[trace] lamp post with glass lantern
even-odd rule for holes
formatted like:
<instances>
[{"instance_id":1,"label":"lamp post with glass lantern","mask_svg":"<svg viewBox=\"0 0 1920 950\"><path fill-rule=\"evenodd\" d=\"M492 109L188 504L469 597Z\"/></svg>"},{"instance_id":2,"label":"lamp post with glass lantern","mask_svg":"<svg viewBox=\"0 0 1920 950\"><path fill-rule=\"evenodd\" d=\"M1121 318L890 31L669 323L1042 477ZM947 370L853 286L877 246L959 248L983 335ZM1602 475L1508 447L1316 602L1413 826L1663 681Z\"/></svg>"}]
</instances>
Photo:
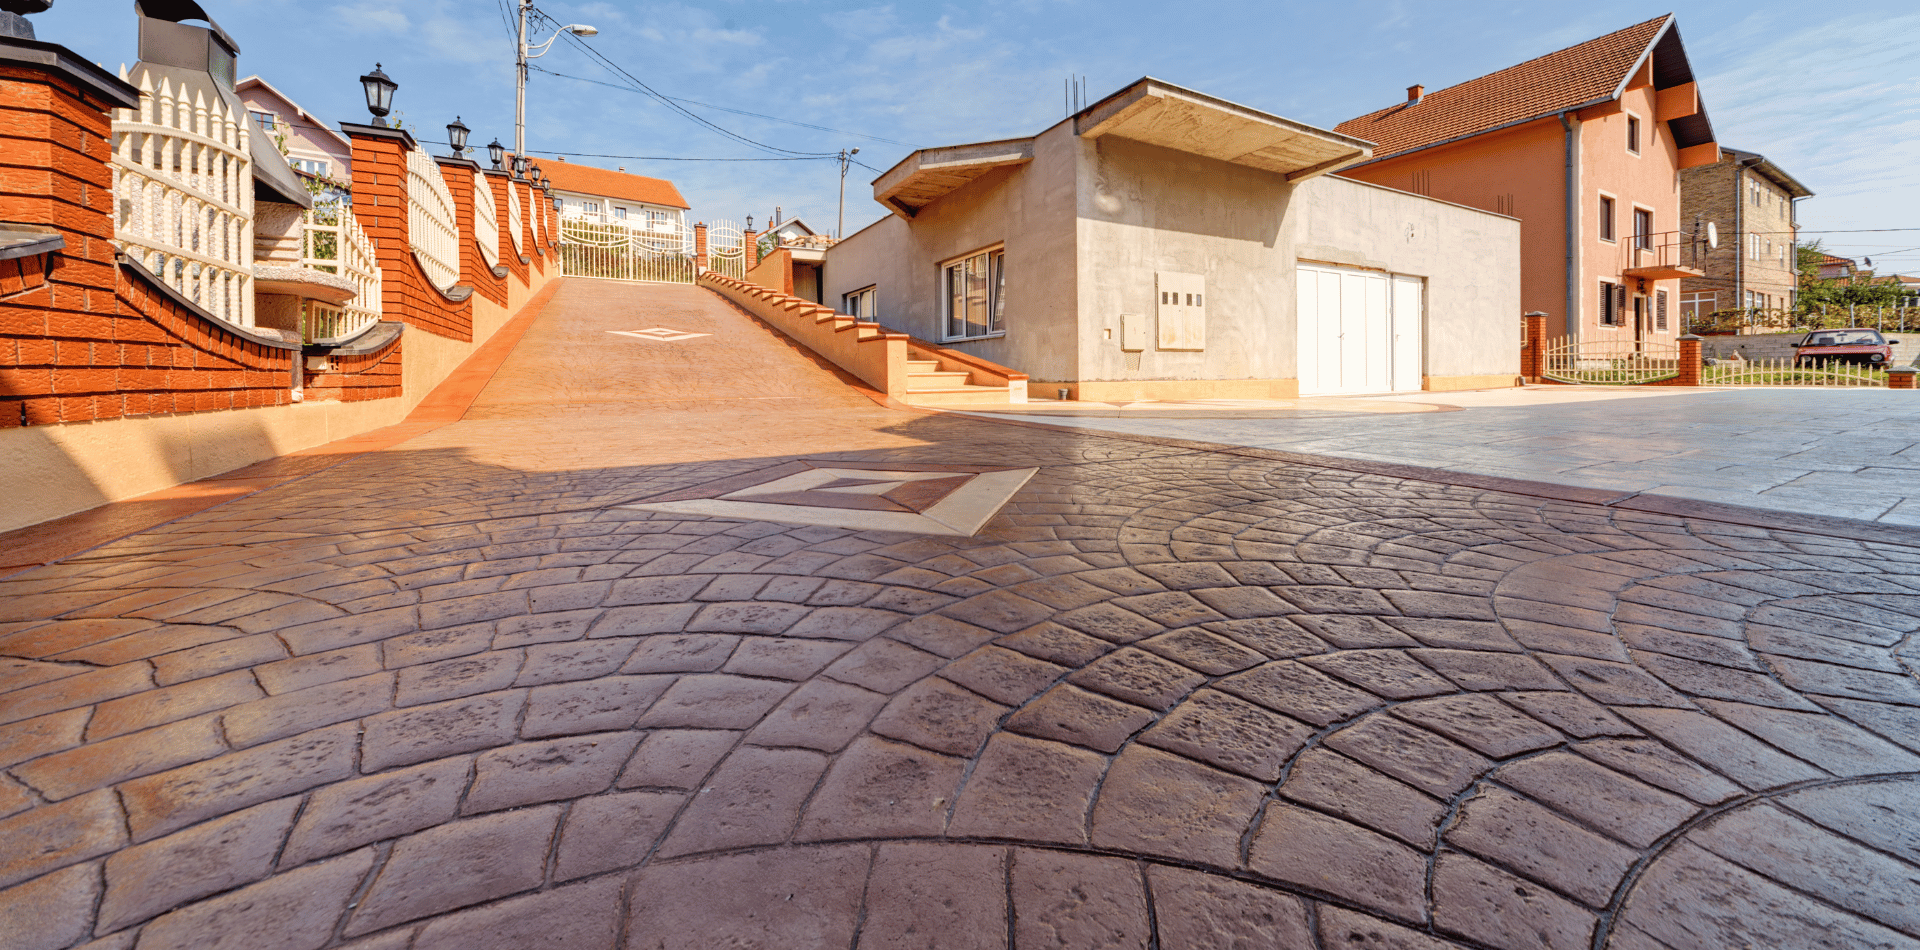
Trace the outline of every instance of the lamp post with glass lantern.
<instances>
[{"instance_id":1,"label":"lamp post with glass lantern","mask_svg":"<svg viewBox=\"0 0 1920 950\"><path fill-rule=\"evenodd\" d=\"M398 85L382 71L381 64L377 63L375 69L369 73L360 77L368 110L375 119L377 125L385 125L383 120L390 114L394 94Z\"/></svg>"},{"instance_id":2,"label":"lamp post with glass lantern","mask_svg":"<svg viewBox=\"0 0 1920 950\"><path fill-rule=\"evenodd\" d=\"M465 126L460 117L456 116L454 122L446 126L448 137L448 143L452 149L453 158L464 158L467 151L467 143L471 129Z\"/></svg>"},{"instance_id":3,"label":"lamp post with glass lantern","mask_svg":"<svg viewBox=\"0 0 1920 950\"><path fill-rule=\"evenodd\" d=\"M502 170L505 157L505 148L496 138L487 148L492 165L494 170Z\"/></svg>"}]
</instances>

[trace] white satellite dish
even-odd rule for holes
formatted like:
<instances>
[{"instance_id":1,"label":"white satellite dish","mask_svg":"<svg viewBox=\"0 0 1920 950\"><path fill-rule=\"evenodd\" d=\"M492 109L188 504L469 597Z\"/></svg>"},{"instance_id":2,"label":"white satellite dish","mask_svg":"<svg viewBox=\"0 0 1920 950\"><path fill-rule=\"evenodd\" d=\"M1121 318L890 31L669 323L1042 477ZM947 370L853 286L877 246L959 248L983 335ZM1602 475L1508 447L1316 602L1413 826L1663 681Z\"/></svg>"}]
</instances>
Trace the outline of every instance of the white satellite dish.
<instances>
[{"instance_id":1,"label":"white satellite dish","mask_svg":"<svg viewBox=\"0 0 1920 950\"><path fill-rule=\"evenodd\" d=\"M1706 239L1708 244L1711 249L1717 249L1719 242L1716 225L1712 222L1708 222L1706 226Z\"/></svg>"}]
</instances>

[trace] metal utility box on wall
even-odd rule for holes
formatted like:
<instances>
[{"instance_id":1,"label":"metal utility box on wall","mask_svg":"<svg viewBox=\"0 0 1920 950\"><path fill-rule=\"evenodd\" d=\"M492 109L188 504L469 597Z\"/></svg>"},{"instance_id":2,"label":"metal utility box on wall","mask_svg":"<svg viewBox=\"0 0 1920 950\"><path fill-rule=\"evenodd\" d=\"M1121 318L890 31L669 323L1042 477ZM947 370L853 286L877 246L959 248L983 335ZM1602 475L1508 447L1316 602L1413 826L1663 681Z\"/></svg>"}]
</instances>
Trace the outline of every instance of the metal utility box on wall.
<instances>
[{"instance_id":1,"label":"metal utility box on wall","mask_svg":"<svg viewBox=\"0 0 1920 950\"><path fill-rule=\"evenodd\" d=\"M1122 351L1136 353L1146 350L1149 344L1150 334L1147 317L1143 314L1131 313L1122 313L1120 317L1120 347Z\"/></svg>"},{"instance_id":2,"label":"metal utility box on wall","mask_svg":"<svg viewBox=\"0 0 1920 950\"><path fill-rule=\"evenodd\" d=\"M1158 350L1197 351L1204 350L1206 341L1205 279L1203 275L1168 272L1156 272Z\"/></svg>"}]
</instances>

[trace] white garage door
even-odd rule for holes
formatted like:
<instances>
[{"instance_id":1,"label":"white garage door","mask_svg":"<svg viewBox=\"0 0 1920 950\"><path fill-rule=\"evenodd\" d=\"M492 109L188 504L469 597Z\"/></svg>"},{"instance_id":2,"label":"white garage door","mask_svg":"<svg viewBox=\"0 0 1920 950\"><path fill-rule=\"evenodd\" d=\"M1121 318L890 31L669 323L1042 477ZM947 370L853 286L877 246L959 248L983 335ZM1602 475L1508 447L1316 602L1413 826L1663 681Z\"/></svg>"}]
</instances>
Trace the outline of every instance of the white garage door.
<instances>
[{"instance_id":1,"label":"white garage door","mask_svg":"<svg viewBox=\"0 0 1920 950\"><path fill-rule=\"evenodd\" d=\"M1423 352L1421 336L1423 283L1415 278L1342 268L1301 265L1298 271L1299 378L1301 395L1355 394L1414 391L1422 388Z\"/></svg>"}]
</instances>

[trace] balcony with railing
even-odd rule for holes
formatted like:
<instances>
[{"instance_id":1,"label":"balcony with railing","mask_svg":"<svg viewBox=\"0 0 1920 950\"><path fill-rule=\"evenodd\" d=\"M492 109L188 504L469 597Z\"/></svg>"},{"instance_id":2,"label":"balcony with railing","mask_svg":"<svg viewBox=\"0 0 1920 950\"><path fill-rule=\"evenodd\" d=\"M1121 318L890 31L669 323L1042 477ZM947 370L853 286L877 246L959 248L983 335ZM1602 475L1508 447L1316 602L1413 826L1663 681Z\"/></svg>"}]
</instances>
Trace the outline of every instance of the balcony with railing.
<instances>
[{"instance_id":1,"label":"balcony with railing","mask_svg":"<svg viewBox=\"0 0 1920 950\"><path fill-rule=\"evenodd\" d=\"M1689 232L1675 231L1632 235L1622 246L1621 272L1623 276L1648 280L1660 280L1699 277L1705 276L1704 264L1705 244Z\"/></svg>"}]
</instances>

